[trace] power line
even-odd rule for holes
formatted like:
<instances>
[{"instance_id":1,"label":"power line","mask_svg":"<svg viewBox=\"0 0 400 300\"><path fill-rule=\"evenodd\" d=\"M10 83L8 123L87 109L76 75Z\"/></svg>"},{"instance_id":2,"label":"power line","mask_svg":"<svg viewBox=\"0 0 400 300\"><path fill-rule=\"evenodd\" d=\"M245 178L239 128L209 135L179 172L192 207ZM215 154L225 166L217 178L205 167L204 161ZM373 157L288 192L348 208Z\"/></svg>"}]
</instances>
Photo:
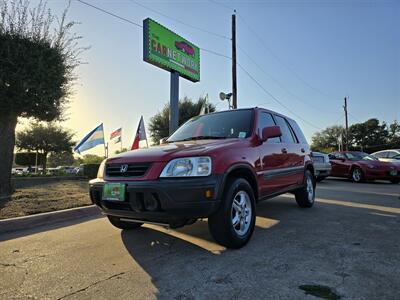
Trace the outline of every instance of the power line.
<instances>
[{"instance_id":1,"label":"power line","mask_svg":"<svg viewBox=\"0 0 400 300\"><path fill-rule=\"evenodd\" d=\"M126 22L130 24L132 24L141 28L143 28L143 26L135 22L108 11L99 7L88 3L82 0L76 0L79 2L83 4L93 8L104 13L109 15L113 17L121 20ZM215 51L200 47L201 50L215 55L229 59L231 59L231 57Z\"/></svg>"},{"instance_id":2,"label":"power line","mask_svg":"<svg viewBox=\"0 0 400 300\"><path fill-rule=\"evenodd\" d=\"M240 68L245 72L250 79L254 82L268 95L280 105L295 116L307 124L319 130L322 130L322 128L318 126L315 125L307 120L303 118L299 115L293 111L267 90L265 89L263 85L258 82L245 68L240 65L242 64L237 63Z\"/></svg>"},{"instance_id":3,"label":"power line","mask_svg":"<svg viewBox=\"0 0 400 300\"><path fill-rule=\"evenodd\" d=\"M217 1L211 0L209 0L209 2L216 4L222 7L231 11L235 11L233 10L235 9L223 3Z\"/></svg>"},{"instance_id":4,"label":"power line","mask_svg":"<svg viewBox=\"0 0 400 300\"><path fill-rule=\"evenodd\" d=\"M181 24L186 26L197 30L211 35L228 40L230 40L230 37L217 33L189 24L184 22L180 20L165 14L152 8L142 4L136 1L132 0L129 0L133 3L141 7L160 15L173 21Z\"/></svg>"},{"instance_id":5,"label":"power line","mask_svg":"<svg viewBox=\"0 0 400 300\"><path fill-rule=\"evenodd\" d=\"M142 28L144 27L142 25L125 18L117 15L113 13L96 6L86 2L82 0L76 0L79 2L85 5L93 8L104 13L126 22L139 27Z\"/></svg>"},{"instance_id":6,"label":"power line","mask_svg":"<svg viewBox=\"0 0 400 300\"><path fill-rule=\"evenodd\" d=\"M265 71L260 65L260 64L255 61L254 60L242 47L238 46L239 49L260 71L271 79L280 87L290 95L302 103L307 105L307 106L311 107L320 112L322 112L326 114L327 112L318 107L313 104L307 102L289 90L279 81L273 76Z\"/></svg>"},{"instance_id":7,"label":"power line","mask_svg":"<svg viewBox=\"0 0 400 300\"><path fill-rule=\"evenodd\" d=\"M252 28L243 17L239 14L238 15L239 17L247 28L259 41L262 46L280 63L288 70L299 80L304 84L310 88L316 91L322 95L326 97L332 97L327 94L323 92L319 89L315 87L302 78L296 71L286 63L269 47L268 47L264 41L256 31L252 29Z\"/></svg>"}]
</instances>

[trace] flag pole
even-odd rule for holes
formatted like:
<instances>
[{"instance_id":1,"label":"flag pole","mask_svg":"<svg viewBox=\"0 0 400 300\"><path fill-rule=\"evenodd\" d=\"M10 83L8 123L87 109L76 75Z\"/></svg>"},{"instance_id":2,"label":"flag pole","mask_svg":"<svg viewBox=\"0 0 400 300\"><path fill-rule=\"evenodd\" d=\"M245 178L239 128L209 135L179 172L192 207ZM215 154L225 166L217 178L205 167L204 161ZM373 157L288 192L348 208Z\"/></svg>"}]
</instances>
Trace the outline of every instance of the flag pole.
<instances>
[{"instance_id":1,"label":"flag pole","mask_svg":"<svg viewBox=\"0 0 400 300\"><path fill-rule=\"evenodd\" d=\"M120 141L121 149L121 154L122 152L123 147L122 142L122 127L121 129Z\"/></svg>"}]
</instances>

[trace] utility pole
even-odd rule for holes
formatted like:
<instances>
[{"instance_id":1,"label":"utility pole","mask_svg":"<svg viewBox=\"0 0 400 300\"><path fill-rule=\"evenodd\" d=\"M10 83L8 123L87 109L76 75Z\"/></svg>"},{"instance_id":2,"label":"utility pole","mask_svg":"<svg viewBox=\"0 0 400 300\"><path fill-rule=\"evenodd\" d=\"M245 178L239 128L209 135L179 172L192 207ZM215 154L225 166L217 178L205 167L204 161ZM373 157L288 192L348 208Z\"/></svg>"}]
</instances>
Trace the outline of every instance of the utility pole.
<instances>
[{"instance_id":1,"label":"utility pole","mask_svg":"<svg viewBox=\"0 0 400 300\"><path fill-rule=\"evenodd\" d=\"M347 152L348 150L348 144L349 140L348 131L348 119L347 102L347 97L344 97L344 106L343 106L345 114L345 144L345 148Z\"/></svg>"},{"instance_id":2,"label":"utility pole","mask_svg":"<svg viewBox=\"0 0 400 300\"><path fill-rule=\"evenodd\" d=\"M237 74L236 53L236 14L235 16L236 10L234 10L234 14L232 16L232 85L233 103L232 105L234 110L237 108Z\"/></svg>"}]
</instances>

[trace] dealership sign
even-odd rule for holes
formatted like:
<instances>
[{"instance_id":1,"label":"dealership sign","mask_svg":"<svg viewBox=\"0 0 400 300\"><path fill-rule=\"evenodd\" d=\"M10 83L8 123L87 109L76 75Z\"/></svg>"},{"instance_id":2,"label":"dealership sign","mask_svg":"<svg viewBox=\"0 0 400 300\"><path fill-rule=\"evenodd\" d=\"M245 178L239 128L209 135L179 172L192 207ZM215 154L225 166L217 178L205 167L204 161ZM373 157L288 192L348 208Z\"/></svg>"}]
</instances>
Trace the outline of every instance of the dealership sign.
<instances>
[{"instance_id":1,"label":"dealership sign","mask_svg":"<svg viewBox=\"0 0 400 300\"><path fill-rule=\"evenodd\" d=\"M200 79L200 52L198 47L170 30L151 19L148 18L143 21L144 29L144 34L143 38L144 46L144 60L147 62L171 72L178 72L180 76L197 83Z\"/></svg>"}]
</instances>

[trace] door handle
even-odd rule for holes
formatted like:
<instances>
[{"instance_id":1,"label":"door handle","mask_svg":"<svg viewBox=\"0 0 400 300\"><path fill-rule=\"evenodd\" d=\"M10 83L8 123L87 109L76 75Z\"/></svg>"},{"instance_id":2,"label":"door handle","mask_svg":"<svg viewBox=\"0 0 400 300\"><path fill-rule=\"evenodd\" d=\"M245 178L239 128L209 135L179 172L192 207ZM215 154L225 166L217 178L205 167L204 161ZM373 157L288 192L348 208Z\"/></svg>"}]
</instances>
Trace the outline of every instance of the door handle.
<instances>
[{"instance_id":1,"label":"door handle","mask_svg":"<svg viewBox=\"0 0 400 300\"><path fill-rule=\"evenodd\" d=\"M301 152L304 153L305 153L305 149L303 148L301 148Z\"/></svg>"},{"instance_id":2,"label":"door handle","mask_svg":"<svg viewBox=\"0 0 400 300\"><path fill-rule=\"evenodd\" d=\"M287 153L287 149L286 148L282 148L281 151L282 153L286 154Z\"/></svg>"}]
</instances>

